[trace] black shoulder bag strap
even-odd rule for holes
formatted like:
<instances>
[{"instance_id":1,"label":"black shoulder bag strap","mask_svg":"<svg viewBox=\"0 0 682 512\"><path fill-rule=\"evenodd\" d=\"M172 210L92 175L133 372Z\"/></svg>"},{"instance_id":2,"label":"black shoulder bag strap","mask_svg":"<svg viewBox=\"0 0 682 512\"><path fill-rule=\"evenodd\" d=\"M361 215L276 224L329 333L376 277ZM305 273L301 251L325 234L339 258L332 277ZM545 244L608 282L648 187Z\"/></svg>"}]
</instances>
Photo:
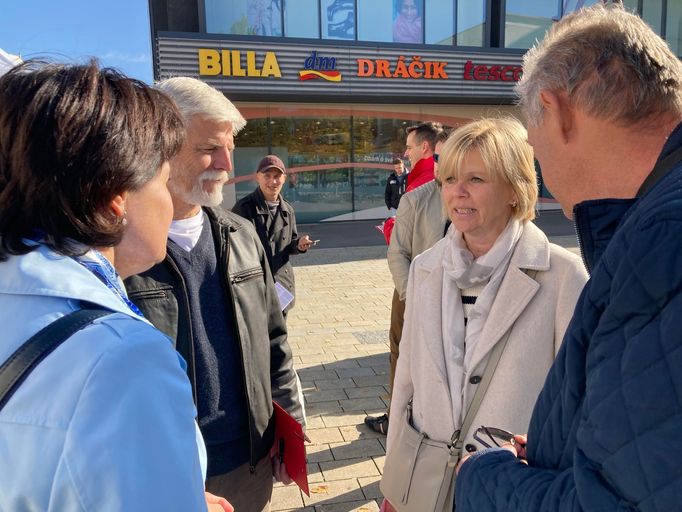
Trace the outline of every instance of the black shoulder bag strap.
<instances>
[{"instance_id":1,"label":"black shoulder bag strap","mask_svg":"<svg viewBox=\"0 0 682 512\"><path fill-rule=\"evenodd\" d=\"M62 343L74 334L98 318L113 313L108 309L101 308L95 305L88 305L88 308L78 310L62 317L40 330L21 346L0 368L0 410L4 407L16 390L36 366Z\"/></svg>"},{"instance_id":2,"label":"black shoulder bag strap","mask_svg":"<svg viewBox=\"0 0 682 512\"><path fill-rule=\"evenodd\" d=\"M636 197L641 197L649 190L674 167L679 163L682 162L682 146L674 151L658 163L644 181L638 191Z\"/></svg>"}]
</instances>

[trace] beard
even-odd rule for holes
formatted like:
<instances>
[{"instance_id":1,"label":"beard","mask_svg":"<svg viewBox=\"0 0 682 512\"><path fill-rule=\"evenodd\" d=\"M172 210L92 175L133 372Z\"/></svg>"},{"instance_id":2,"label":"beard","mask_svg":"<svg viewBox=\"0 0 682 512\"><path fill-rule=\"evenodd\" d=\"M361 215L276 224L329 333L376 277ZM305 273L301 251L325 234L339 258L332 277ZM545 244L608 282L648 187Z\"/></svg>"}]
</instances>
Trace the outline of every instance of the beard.
<instances>
[{"instance_id":1,"label":"beard","mask_svg":"<svg viewBox=\"0 0 682 512\"><path fill-rule=\"evenodd\" d=\"M194 205L212 207L219 206L223 200L223 187L227 180L227 171L219 171L207 170L200 174L198 178L191 185L189 189L176 181L172 180L168 182L168 187L172 194L177 196L186 203ZM204 190L204 181L213 181L221 179L225 181L220 185L213 185L210 191Z\"/></svg>"}]
</instances>

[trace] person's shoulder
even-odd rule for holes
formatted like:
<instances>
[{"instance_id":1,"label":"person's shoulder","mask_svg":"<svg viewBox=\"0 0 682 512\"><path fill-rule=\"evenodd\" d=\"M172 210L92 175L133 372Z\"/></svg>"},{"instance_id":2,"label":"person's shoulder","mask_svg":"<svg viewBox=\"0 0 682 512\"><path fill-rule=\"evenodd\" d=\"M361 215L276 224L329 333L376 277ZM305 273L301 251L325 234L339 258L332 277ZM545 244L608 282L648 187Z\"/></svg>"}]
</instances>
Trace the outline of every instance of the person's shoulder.
<instances>
[{"instance_id":1,"label":"person's shoulder","mask_svg":"<svg viewBox=\"0 0 682 512\"><path fill-rule=\"evenodd\" d=\"M413 266L417 269L431 269L442 264L443 254L448 244L452 242L448 236L445 236L437 241L436 243L419 254L413 259Z\"/></svg>"},{"instance_id":2,"label":"person's shoulder","mask_svg":"<svg viewBox=\"0 0 682 512\"><path fill-rule=\"evenodd\" d=\"M207 207L203 209L207 214L210 220L215 223L232 231L243 229L254 229L251 222L239 215L233 212L220 207Z\"/></svg>"},{"instance_id":3,"label":"person's shoulder","mask_svg":"<svg viewBox=\"0 0 682 512\"><path fill-rule=\"evenodd\" d=\"M438 191L438 187L437 183L434 179L423 184L405 193L403 197L406 198L410 198L411 201L415 202L423 199L430 196Z\"/></svg>"},{"instance_id":4,"label":"person's shoulder","mask_svg":"<svg viewBox=\"0 0 682 512\"><path fill-rule=\"evenodd\" d=\"M550 261L551 266L558 265L567 268L573 269L577 271L581 274L586 274L585 266L583 261L579 255L565 248L554 243L549 243Z\"/></svg>"}]
</instances>

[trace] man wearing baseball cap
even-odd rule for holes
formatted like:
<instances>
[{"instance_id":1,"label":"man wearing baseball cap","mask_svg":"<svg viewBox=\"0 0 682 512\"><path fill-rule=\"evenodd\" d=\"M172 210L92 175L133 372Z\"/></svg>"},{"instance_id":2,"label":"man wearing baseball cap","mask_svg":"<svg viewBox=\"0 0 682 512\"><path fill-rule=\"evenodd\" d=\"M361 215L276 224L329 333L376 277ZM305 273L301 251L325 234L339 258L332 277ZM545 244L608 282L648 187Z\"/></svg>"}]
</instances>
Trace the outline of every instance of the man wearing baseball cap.
<instances>
[{"instance_id":1,"label":"man wearing baseball cap","mask_svg":"<svg viewBox=\"0 0 682 512\"><path fill-rule=\"evenodd\" d=\"M299 238L296 226L295 214L292 207L280 194L286 179L286 169L281 159L275 155L268 155L261 160L256 171L256 179L258 186L254 191L237 202L232 211L252 222L263 245L275 281L295 296L295 285L293 268L289 260L291 255L307 251L314 243L306 234ZM294 305L293 299L284 309L285 315Z\"/></svg>"}]
</instances>

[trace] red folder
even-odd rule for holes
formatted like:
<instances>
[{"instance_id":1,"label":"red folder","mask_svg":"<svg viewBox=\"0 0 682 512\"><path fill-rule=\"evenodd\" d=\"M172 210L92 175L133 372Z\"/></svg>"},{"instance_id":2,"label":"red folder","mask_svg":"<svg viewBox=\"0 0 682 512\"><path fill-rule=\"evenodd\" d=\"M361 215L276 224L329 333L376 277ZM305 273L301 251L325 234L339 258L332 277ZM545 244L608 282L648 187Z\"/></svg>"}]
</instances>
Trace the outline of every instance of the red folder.
<instances>
[{"instance_id":1,"label":"red folder","mask_svg":"<svg viewBox=\"0 0 682 512\"><path fill-rule=\"evenodd\" d=\"M306 495L310 496L307 476L306 453L304 441L304 434L301 424L297 421L279 405L273 401L273 405L275 418L275 437L274 446L276 454L285 465L287 473Z\"/></svg>"}]
</instances>

